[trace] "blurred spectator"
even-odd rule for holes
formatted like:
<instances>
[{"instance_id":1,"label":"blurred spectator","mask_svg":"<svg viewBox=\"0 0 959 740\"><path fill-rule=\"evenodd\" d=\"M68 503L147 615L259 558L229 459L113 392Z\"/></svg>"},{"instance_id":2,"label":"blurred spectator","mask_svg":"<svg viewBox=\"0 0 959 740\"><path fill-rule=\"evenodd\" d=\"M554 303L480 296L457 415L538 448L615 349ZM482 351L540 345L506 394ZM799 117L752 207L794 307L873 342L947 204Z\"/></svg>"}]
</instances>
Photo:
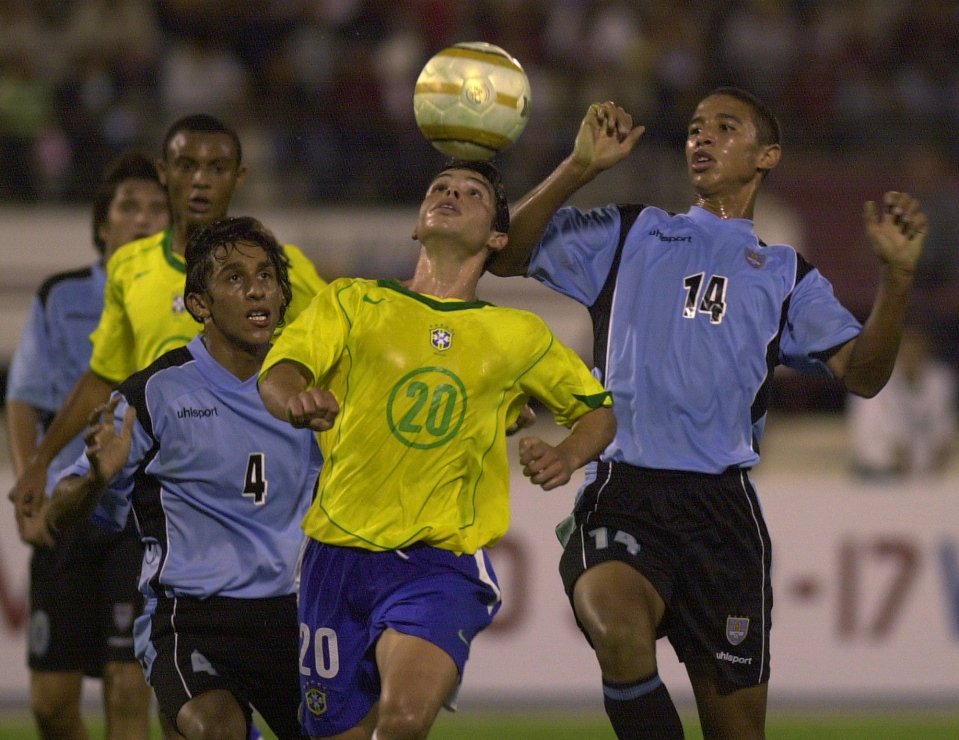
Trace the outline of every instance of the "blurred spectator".
<instances>
[{"instance_id":1,"label":"blurred spectator","mask_svg":"<svg viewBox=\"0 0 959 740\"><path fill-rule=\"evenodd\" d=\"M902 170L904 177L903 188L917 196L929 220L929 228L922 256L918 265L912 301L917 314L923 316L928 325L931 339L935 352L959 372L959 180L957 166L949 160L946 150L927 141L912 144L904 149Z\"/></svg>"},{"instance_id":2,"label":"blurred spectator","mask_svg":"<svg viewBox=\"0 0 959 740\"><path fill-rule=\"evenodd\" d=\"M683 132L692 101L714 85L738 83L763 95L785 123L798 162L805 153L850 159L904 144L921 129L959 156L953 133L959 124L959 4L954 0L737 0L730 2L687 0L475 0L469 3L440 0L129 0L0 0L0 77L17 121L0 123L0 140L8 152L0 199L85 200L105 160L128 146L152 146L161 134L157 122L205 109L261 130L274 178L289 184L282 192L266 186L256 196L287 204L361 202L385 197L399 203L418 200L415 171L432 171L436 157L420 135L411 114L411 88L418 69L435 51L458 41L487 41L501 46L521 61L533 86L531 131L501 157L517 188L539 181L574 133L568 126L591 101L613 99L646 125L648 146L676 147L675 132ZM56 95L52 117L36 115L50 89Z\"/></svg>"},{"instance_id":3,"label":"blurred spectator","mask_svg":"<svg viewBox=\"0 0 959 740\"><path fill-rule=\"evenodd\" d=\"M216 117L233 118L236 109L245 107L249 83L249 75L236 54L228 47L223 46L215 32L208 35L198 35L176 41L167 51L160 64L158 85L165 118L175 119L200 111L208 112Z\"/></svg>"},{"instance_id":4,"label":"blurred spectator","mask_svg":"<svg viewBox=\"0 0 959 740\"><path fill-rule=\"evenodd\" d=\"M35 160L35 144L53 124L52 92L48 84L36 74L31 58L26 53L4 54L0 68L0 172L0 199L18 201L36 201L40 195Z\"/></svg>"},{"instance_id":5,"label":"blurred spectator","mask_svg":"<svg viewBox=\"0 0 959 740\"><path fill-rule=\"evenodd\" d=\"M864 478L877 479L938 474L946 468L955 443L957 377L952 368L935 358L931 351L929 339L923 328L912 325L906 327L893 374L884 389L872 399L849 397L848 416L851 429L854 473Z\"/></svg>"}]
</instances>

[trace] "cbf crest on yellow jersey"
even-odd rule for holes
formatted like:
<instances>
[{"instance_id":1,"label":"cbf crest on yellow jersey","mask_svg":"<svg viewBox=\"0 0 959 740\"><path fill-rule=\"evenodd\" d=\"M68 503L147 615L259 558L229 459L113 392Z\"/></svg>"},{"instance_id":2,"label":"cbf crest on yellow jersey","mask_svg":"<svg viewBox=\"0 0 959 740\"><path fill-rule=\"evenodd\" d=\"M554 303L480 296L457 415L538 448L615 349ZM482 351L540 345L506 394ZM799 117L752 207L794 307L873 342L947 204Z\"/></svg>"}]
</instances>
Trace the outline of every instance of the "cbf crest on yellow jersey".
<instances>
[{"instance_id":1,"label":"cbf crest on yellow jersey","mask_svg":"<svg viewBox=\"0 0 959 740\"><path fill-rule=\"evenodd\" d=\"M171 249L171 232L167 230L123 246L108 260L103 312L98 326L90 338L93 344L93 352L90 363L91 370L106 380L117 383L147 366L168 350L187 344L203 328L186 310L184 298L185 276L185 260ZM295 245L283 245L284 252L290 261L290 277L293 290L293 299L286 315L287 322L306 308L312 297L326 283L317 274L314 266Z\"/></svg>"},{"instance_id":2,"label":"cbf crest on yellow jersey","mask_svg":"<svg viewBox=\"0 0 959 740\"><path fill-rule=\"evenodd\" d=\"M318 435L325 461L316 498L304 521L304 530L312 538L329 544L379 550L399 549L417 542L469 554L502 538L509 525L509 477L505 429L514 422L525 398L538 397L565 427L595 407L612 405L608 395L576 354L557 339L538 315L477 301L444 300L408 291L397 282L340 278L318 294L308 309L288 326L265 360L262 373L281 360L293 361L307 369L316 385L330 389L339 401L341 411L332 429Z\"/></svg>"}]
</instances>

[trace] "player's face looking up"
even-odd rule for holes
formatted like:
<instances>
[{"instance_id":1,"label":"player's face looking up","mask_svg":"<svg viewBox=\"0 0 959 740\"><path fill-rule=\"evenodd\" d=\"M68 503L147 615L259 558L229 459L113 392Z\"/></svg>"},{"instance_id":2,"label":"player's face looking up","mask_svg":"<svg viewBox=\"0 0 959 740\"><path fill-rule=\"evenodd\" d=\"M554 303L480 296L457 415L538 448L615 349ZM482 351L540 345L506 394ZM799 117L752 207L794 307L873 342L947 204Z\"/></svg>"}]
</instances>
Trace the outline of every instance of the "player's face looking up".
<instances>
[{"instance_id":1,"label":"player's face looking up","mask_svg":"<svg viewBox=\"0 0 959 740\"><path fill-rule=\"evenodd\" d=\"M160 184L153 180L135 178L122 181L116 188L115 194L109 205L106 220L99 228L99 237L104 241L104 259L107 259L121 246L131 241L145 237L165 229L169 222L169 212L166 194Z\"/></svg>"},{"instance_id":2,"label":"player's face looking up","mask_svg":"<svg viewBox=\"0 0 959 740\"><path fill-rule=\"evenodd\" d=\"M219 219L226 215L234 190L245 179L246 167L239 164L235 144L228 134L217 132L180 131L170 140L158 167L161 180L167 189L175 222L184 226L188 232Z\"/></svg>"},{"instance_id":3,"label":"player's face looking up","mask_svg":"<svg viewBox=\"0 0 959 740\"><path fill-rule=\"evenodd\" d=\"M203 321L205 339L211 354L216 346L234 352L238 350L261 358L268 349L275 329L281 317L284 298L277 276L277 270L266 251L261 246L242 241L236 244L218 246L208 255L212 265L204 293L190 293L187 298L192 313Z\"/></svg>"},{"instance_id":4,"label":"player's face looking up","mask_svg":"<svg viewBox=\"0 0 959 740\"><path fill-rule=\"evenodd\" d=\"M418 226L414 236L422 242L431 235L441 235L447 238L454 237L459 241L473 247L485 247L493 233L493 220L495 213L494 195L490 184L479 174L470 170L454 169L443 172L431 182L420 208Z\"/></svg>"},{"instance_id":5,"label":"player's face looking up","mask_svg":"<svg viewBox=\"0 0 959 740\"><path fill-rule=\"evenodd\" d=\"M755 119L755 111L748 103L728 95L710 95L700 102L688 126L686 144L686 158L691 182L699 196L712 196L739 189L753 181L758 170L767 171L778 162L779 144L761 144Z\"/></svg>"}]
</instances>

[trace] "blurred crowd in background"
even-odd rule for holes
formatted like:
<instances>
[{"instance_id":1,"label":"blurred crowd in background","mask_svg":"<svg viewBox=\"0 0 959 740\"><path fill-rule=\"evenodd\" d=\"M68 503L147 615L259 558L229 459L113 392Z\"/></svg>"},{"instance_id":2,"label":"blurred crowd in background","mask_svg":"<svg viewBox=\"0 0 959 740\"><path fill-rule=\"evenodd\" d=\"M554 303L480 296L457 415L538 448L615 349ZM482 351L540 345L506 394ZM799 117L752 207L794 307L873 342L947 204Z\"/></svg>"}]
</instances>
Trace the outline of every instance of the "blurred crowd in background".
<instances>
[{"instance_id":1,"label":"blurred crowd in background","mask_svg":"<svg viewBox=\"0 0 959 740\"><path fill-rule=\"evenodd\" d=\"M923 459L939 460L955 435L956 373L959 368L959 103L959 2L955 0L368 0L0 0L0 203L88 204L105 164L130 145L156 155L165 129L182 114L213 113L238 130L252 175L240 196L247 206L274 208L334 205L395 205L419 202L422 186L443 159L420 135L413 118L412 93L420 69L435 52L458 41L486 41L501 46L520 61L531 80L531 120L517 144L498 158L513 199L538 182L568 152L587 105L611 98L648 128L630 166L604 175L607 190L595 200L636 198L635 183L642 182L641 198L678 210L690 202L680 154L688 118L699 97L718 84L745 87L765 99L784 123L785 165L794 175L778 171L771 193L783 195L802 222L804 239L790 240L830 277L842 301L863 316L871 303L876 260L861 244L861 202L891 187L917 194L931 221L910 315L932 349L924 361L897 370L898 386L851 416L854 438L869 440L856 462L859 470L898 471L908 456L901 440L925 439L915 429L943 429ZM778 396L784 408L837 408L844 401L836 385L805 380L791 392L787 376ZM950 384L920 382L933 355L949 365ZM891 431L879 465L872 431L882 413ZM933 408L945 414L938 425L922 414Z\"/></svg>"},{"instance_id":2,"label":"blurred crowd in background","mask_svg":"<svg viewBox=\"0 0 959 740\"><path fill-rule=\"evenodd\" d=\"M957 159L959 118L959 3L951 0L549 0L15 0L0 0L0 201L87 202L100 170L115 152L134 144L155 152L163 130L179 115L199 111L214 113L239 129L250 160L282 187L264 188L257 195L268 203L299 204L417 200L422 178L438 161L417 131L410 106L414 80L428 57L456 41L483 40L502 46L519 59L532 81L532 122L510 156L523 157L521 188L535 182L565 154L588 103L613 98L647 126L649 145L679 146L693 103L714 84L739 84L763 96L783 120L790 149L853 158L874 148L920 138L934 144L951 164Z\"/></svg>"}]
</instances>

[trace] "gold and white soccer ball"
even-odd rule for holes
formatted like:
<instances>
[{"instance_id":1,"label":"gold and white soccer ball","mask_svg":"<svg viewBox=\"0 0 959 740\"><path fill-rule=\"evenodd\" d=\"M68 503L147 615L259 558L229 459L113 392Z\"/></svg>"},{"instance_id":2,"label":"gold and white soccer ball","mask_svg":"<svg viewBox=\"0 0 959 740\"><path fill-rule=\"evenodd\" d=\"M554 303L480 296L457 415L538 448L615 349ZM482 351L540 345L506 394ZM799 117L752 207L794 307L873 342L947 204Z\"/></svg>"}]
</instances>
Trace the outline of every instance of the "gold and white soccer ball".
<instances>
[{"instance_id":1,"label":"gold and white soccer ball","mask_svg":"<svg viewBox=\"0 0 959 740\"><path fill-rule=\"evenodd\" d=\"M432 57L423 68L416 82L413 98L414 117L422 134L436 149L452 157L470 160L486 160L513 144L526 126L530 112L531 90L527 76L519 62L502 48L485 42L463 42L444 49Z\"/></svg>"}]
</instances>

